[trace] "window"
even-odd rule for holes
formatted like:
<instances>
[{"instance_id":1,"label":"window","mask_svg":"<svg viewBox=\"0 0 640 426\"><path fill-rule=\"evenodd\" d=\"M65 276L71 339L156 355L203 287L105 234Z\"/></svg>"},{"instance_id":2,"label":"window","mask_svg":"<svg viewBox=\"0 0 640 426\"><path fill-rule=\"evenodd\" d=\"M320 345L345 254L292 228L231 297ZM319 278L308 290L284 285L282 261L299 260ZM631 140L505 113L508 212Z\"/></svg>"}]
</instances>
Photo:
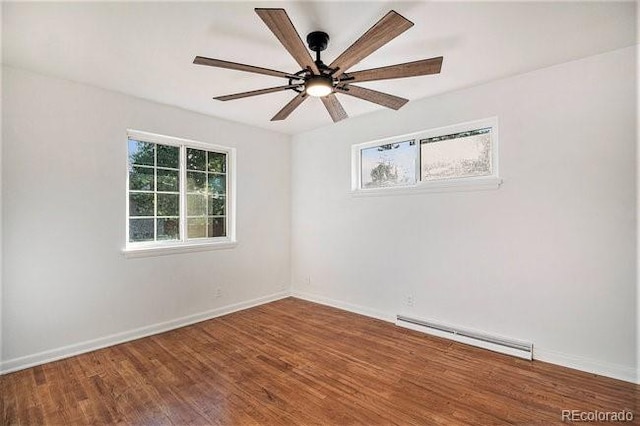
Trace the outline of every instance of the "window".
<instances>
[{"instance_id":1,"label":"window","mask_svg":"<svg viewBox=\"0 0 640 426\"><path fill-rule=\"evenodd\" d=\"M191 148L186 148L187 192L187 238L203 238L222 237L226 236L225 214L226 210L226 153L208 151Z\"/></svg>"},{"instance_id":2,"label":"window","mask_svg":"<svg viewBox=\"0 0 640 426\"><path fill-rule=\"evenodd\" d=\"M421 149L420 148L421 179L425 181L441 179L448 179L490 175L492 171L491 140L492 127L421 139L420 141Z\"/></svg>"},{"instance_id":3,"label":"window","mask_svg":"<svg viewBox=\"0 0 640 426\"><path fill-rule=\"evenodd\" d=\"M353 168L352 173L352 190L356 195L377 195L411 191L419 191L467 189L476 187L480 189L497 188L501 183L497 168L497 118L482 120L418 132L413 134L355 145L352 149Z\"/></svg>"},{"instance_id":4,"label":"window","mask_svg":"<svg viewBox=\"0 0 640 426\"><path fill-rule=\"evenodd\" d=\"M362 188L378 188L383 187L412 185L416 183L417 169L417 147L416 140L410 140L364 148L360 150L361 162L361 178Z\"/></svg>"},{"instance_id":5,"label":"window","mask_svg":"<svg viewBox=\"0 0 640 426\"><path fill-rule=\"evenodd\" d=\"M207 145L192 141L135 131L128 131L127 226L127 236L126 251L183 247L200 248L205 245L212 247L234 242L233 211L233 184L232 169L234 150L226 147Z\"/></svg>"}]
</instances>

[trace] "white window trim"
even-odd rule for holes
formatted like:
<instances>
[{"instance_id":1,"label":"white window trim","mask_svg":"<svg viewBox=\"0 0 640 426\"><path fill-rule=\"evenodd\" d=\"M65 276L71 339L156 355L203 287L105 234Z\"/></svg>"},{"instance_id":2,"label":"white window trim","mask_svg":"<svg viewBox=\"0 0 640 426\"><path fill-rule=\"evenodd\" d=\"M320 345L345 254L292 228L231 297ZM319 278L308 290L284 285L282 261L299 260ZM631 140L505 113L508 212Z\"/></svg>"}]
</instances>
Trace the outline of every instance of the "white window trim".
<instances>
[{"instance_id":1,"label":"white window trim","mask_svg":"<svg viewBox=\"0 0 640 426\"><path fill-rule=\"evenodd\" d=\"M180 179L181 183L180 192L180 226L182 241L162 241L129 243L129 199L128 195L129 181L128 171L126 181L127 195L125 204L126 238L125 247L121 250L125 257L129 258L146 257L208 250L227 249L237 247L236 230L236 152L235 148L146 132L131 129L127 129L127 138L153 143L176 146L180 147L181 169ZM222 152L227 155L227 169L226 176L227 190L226 195L227 199L226 226L227 236L221 237L186 240L186 228L185 224L186 218L186 194L182 185L186 185L186 148L193 148L205 150ZM129 166L129 159L127 154L126 159L126 171Z\"/></svg>"},{"instance_id":2,"label":"white window trim","mask_svg":"<svg viewBox=\"0 0 640 426\"><path fill-rule=\"evenodd\" d=\"M435 128L407 134L352 145L352 167L351 196L356 197L361 197L417 194L422 193L431 193L485 190L497 190L503 182L499 175L498 153L499 151L498 120L497 116L488 118ZM418 145L418 157L420 153L420 140L431 137L457 133L491 126L492 144L492 174L487 176L481 176L423 181L420 180L420 172L417 176L417 183L413 185L361 189L361 150L368 148L414 139Z\"/></svg>"},{"instance_id":3,"label":"white window trim","mask_svg":"<svg viewBox=\"0 0 640 426\"><path fill-rule=\"evenodd\" d=\"M238 243L234 241L218 241L220 242L194 243L187 243L162 246L161 245L155 246L145 247L127 248L123 249L123 253L126 258L131 258L150 257L184 253L188 253L212 250L227 249L237 247Z\"/></svg>"}]
</instances>

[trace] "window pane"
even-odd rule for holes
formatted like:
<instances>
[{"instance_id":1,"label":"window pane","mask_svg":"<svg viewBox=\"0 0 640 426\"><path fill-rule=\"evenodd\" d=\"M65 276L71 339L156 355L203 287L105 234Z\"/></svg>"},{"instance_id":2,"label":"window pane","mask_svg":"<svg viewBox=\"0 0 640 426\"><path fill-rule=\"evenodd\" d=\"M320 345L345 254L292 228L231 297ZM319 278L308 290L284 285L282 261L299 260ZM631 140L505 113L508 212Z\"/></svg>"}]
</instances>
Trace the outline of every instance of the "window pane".
<instances>
[{"instance_id":1,"label":"window pane","mask_svg":"<svg viewBox=\"0 0 640 426\"><path fill-rule=\"evenodd\" d=\"M179 216L179 194L157 194L157 216Z\"/></svg>"},{"instance_id":2,"label":"window pane","mask_svg":"<svg viewBox=\"0 0 640 426\"><path fill-rule=\"evenodd\" d=\"M154 241L154 223L153 219L129 219L129 242L146 241Z\"/></svg>"},{"instance_id":3,"label":"window pane","mask_svg":"<svg viewBox=\"0 0 640 426\"><path fill-rule=\"evenodd\" d=\"M157 234L158 232L157 240L175 240L179 239L179 218L165 218L157 219Z\"/></svg>"},{"instance_id":4,"label":"window pane","mask_svg":"<svg viewBox=\"0 0 640 426\"><path fill-rule=\"evenodd\" d=\"M188 238L203 238L207 236L206 218L202 217L203 218L191 218L187 219L187 232Z\"/></svg>"},{"instance_id":5,"label":"window pane","mask_svg":"<svg viewBox=\"0 0 640 426\"><path fill-rule=\"evenodd\" d=\"M187 172L187 190L191 192L205 192L206 188L206 173L202 172Z\"/></svg>"},{"instance_id":6,"label":"window pane","mask_svg":"<svg viewBox=\"0 0 640 426\"><path fill-rule=\"evenodd\" d=\"M177 170L173 170L157 169L157 190L160 191L175 192L179 192L179 173Z\"/></svg>"},{"instance_id":7,"label":"window pane","mask_svg":"<svg viewBox=\"0 0 640 426\"><path fill-rule=\"evenodd\" d=\"M131 166L129 173L129 189L134 190L139 190L154 191L154 168L149 167L145 167Z\"/></svg>"},{"instance_id":8,"label":"window pane","mask_svg":"<svg viewBox=\"0 0 640 426\"><path fill-rule=\"evenodd\" d=\"M226 173L226 154L212 152L208 152L208 171L213 172Z\"/></svg>"},{"instance_id":9,"label":"window pane","mask_svg":"<svg viewBox=\"0 0 640 426\"><path fill-rule=\"evenodd\" d=\"M149 165L154 166L155 144L151 143L142 142L130 139L129 138L128 146L129 156L129 160L131 164Z\"/></svg>"},{"instance_id":10,"label":"window pane","mask_svg":"<svg viewBox=\"0 0 640 426\"><path fill-rule=\"evenodd\" d=\"M225 215L225 197L217 197L209 194L208 199L208 214L212 216Z\"/></svg>"},{"instance_id":11,"label":"window pane","mask_svg":"<svg viewBox=\"0 0 640 426\"><path fill-rule=\"evenodd\" d=\"M154 216L154 193L129 193L129 212L130 216Z\"/></svg>"},{"instance_id":12,"label":"window pane","mask_svg":"<svg viewBox=\"0 0 640 426\"><path fill-rule=\"evenodd\" d=\"M202 216L206 215L206 196L202 194L187 194L187 216Z\"/></svg>"},{"instance_id":13,"label":"window pane","mask_svg":"<svg viewBox=\"0 0 640 426\"><path fill-rule=\"evenodd\" d=\"M225 230L225 218L207 218L207 233L208 237L220 237L226 235Z\"/></svg>"},{"instance_id":14,"label":"window pane","mask_svg":"<svg viewBox=\"0 0 640 426\"><path fill-rule=\"evenodd\" d=\"M210 193L216 195L224 195L226 192L226 175L210 174L208 176L208 185Z\"/></svg>"},{"instance_id":15,"label":"window pane","mask_svg":"<svg viewBox=\"0 0 640 426\"><path fill-rule=\"evenodd\" d=\"M157 167L179 168L179 149L178 147L163 145L157 145Z\"/></svg>"},{"instance_id":16,"label":"window pane","mask_svg":"<svg viewBox=\"0 0 640 426\"><path fill-rule=\"evenodd\" d=\"M421 140L421 171L423 180L430 180L490 175L492 171L491 158L491 142L490 129L479 129L472 131Z\"/></svg>"},{"instance_id":17,"label":"window pane","mask_svg":"<svg viewBox=\"0 0 640 426\"><path fill-rule=\"evenodd\" d=\"M187 148L187 157L186 161L188 170L199 170L204 171L206 170L205 165L206 151L189 148Z\"/></svg>"},{"instance_id":18,"label":"window pane","mask_svg":"<svg viewBox=\"0 0 640 426\"><path fill-rule=\"evenodd\" d=\"M382 145L361 150L361 188L370 188L411 185L416 183L416 172L417 146L414 140Z\"/></svg>"}]
</instances>

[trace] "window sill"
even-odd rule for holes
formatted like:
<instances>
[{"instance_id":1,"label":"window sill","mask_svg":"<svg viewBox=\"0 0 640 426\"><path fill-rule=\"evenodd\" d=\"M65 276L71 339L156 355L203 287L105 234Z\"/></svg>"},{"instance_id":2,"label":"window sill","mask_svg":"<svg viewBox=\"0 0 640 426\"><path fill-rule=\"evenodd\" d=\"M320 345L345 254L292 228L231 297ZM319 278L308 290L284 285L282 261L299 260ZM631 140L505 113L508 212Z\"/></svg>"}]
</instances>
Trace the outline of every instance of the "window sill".
<instances>
[{"instance_id":1,"label":"window sill","mask_svg":"<svg viewBox=\"0 0 640 426\"><path fill-rule=\"evenodd\" d=\"M490 190L498 189L503 182L502 178L492 176L486 177L470 178L462 180L438 181L433 181L421 183L411 186L368 189L359 189L350 191L353 197L373 197L399 195L406 195L430 193L455 192Z\"/></svg>"},{"instance_id":2,"label":"window sill","mask_svg":"<svg viewBox=\"0 0 640 426\"><path fill-rule=\"evenodd\" d=\"M152 257L175 254L224 249L228 249L236 247L239 244L235 241L224 241L220 242L197 243L167 246L151 246L130 248L126 248L121 251L126 258Z\"/></svg>"}]
</instances>

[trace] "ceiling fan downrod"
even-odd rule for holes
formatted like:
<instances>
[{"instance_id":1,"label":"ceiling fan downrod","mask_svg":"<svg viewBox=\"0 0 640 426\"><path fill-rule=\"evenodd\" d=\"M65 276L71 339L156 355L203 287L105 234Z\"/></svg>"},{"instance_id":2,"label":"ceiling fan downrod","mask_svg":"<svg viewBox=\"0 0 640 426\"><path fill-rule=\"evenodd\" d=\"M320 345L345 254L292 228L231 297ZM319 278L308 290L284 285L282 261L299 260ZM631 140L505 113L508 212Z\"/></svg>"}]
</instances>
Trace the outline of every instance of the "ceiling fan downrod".
<instances>
[{"instance_id":1,"label":"ceiling fan downrod","mask_svg":"<svg viewBox=\"0 0 640 426\"><path fill-rule=\"evenodd\" d=\"M320 52L325 50L327 48L329 40L330 39L328 34L324 32L320 31L315 31L307 34L307 42L309 49L316 53L316 58L315 62L321 70L326 67L321 60L320 56Z\"/></svg>"}]
</instances>

